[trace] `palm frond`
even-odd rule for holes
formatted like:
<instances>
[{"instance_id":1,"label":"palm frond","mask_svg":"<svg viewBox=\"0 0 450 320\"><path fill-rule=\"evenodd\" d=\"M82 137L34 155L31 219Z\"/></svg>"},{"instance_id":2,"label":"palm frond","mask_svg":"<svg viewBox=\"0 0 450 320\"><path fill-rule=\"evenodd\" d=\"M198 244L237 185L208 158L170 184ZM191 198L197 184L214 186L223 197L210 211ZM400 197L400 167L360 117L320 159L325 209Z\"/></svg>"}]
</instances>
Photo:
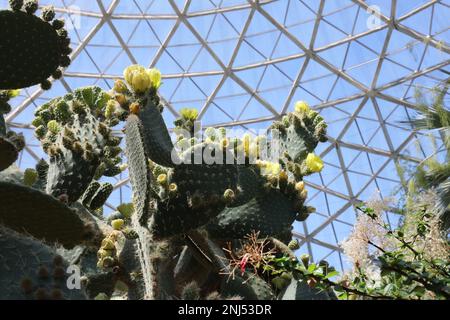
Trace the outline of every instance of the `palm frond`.
<instances>
[{"instance_id":1,"label":"palm frond","mask_svg":"<svg viewBox=\"0 0 450 320\"><path fill-rule=\"evenodd\" d=\"M448 230L450 227L450 208L449 210L450 202L450 178L448 178L448 179L439 185L436 190L439 196L439 201L437 204L437 208L440 215L440 218L442 222L442 226L444 230Z\"/></svg>"},{"instance_id":2,"label":"palm frond","mask_svg":"<svg viewBox=\"0 0 450 320\"><path fill-rule=\"evenodd\" d=\"M414 128L418 130L423 130L444 129L448 130L450 127L450 112L445 105L445 97L447 93L450 82L450 78L447 79L442 87L437 87L434 89L433 100L431 103L427 103L424 99L419 99L417 107L419 112L415 119L401 121L401 123L410 125Z\"/></svg>"}]
</instances>

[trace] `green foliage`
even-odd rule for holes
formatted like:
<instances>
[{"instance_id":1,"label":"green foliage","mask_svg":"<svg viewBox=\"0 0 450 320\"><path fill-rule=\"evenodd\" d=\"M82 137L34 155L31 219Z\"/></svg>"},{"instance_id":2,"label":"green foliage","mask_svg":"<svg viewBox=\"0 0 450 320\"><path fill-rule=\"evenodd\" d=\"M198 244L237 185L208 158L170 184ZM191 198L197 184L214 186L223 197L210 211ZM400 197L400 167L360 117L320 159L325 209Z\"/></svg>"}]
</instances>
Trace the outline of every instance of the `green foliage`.
<instances>
[{"instance_id":1,"label":"green foliage","mask_svg":"<svg viewBox=\"0 0 450 320\"><path fill-rule=\"evenodd\" d=\"M428 159L418 166L415 176L416 185L419 191L435 188L440 196L440 200L437 204L439 211L438 213L441 217L443 230L447 230L450 226L450 166L448 162L450 158L450 112L446 104L445 98L447 94L450 79L448 79L440 86L435 87L432 91L432 102L426 100L422 92L418 92L418 103L419 113L416 118L410 121L403 122L409 124L414 128L418 130L437 130L443 140L446 150L446 163L439 163L434 156Z\"/></svg>"}]
</instances>

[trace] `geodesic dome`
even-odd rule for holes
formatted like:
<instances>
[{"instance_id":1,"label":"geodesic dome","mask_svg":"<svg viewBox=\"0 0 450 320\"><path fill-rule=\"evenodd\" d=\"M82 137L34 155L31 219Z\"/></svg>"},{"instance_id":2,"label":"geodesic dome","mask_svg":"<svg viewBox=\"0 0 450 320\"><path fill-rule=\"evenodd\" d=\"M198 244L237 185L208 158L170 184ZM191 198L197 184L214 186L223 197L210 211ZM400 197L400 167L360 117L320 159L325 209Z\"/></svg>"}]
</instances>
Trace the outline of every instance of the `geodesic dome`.
<instances>
[{"instance_id":1,"label":"geodesic dome","mask_svg":"<svg viewBox=\"0 0 450 320\"><path fill-rule=\"evenodd\" d=\"M442 142L439 135L434 135L434 147L427 134L415 132L400 122L412 116L416 108L414 96L416 88L432 88L449 76L449 33L450 5L447 1L279 0L185 0L152 1L138 0L40 0L40 6L54 5L59 18L65 19L70 33L73 63L65 70L63 79L54 82L51 91L42 91L38 86L23 89L20 96L11 101L13 109L5 118L12 129L25 135L27 144L18 161L20 168L33 167L36 161L45 156L30 124L35 108L80 86L97 85L107 90L112 87L114 79L122 77L122 70L129 65L137 63L162 70L164 82L160 90L166 110L163 115L169 128L183 106L198 108L203 126L238 128L255 133L268 127L270 123L292 109L296 100L306 100L314 109L319 111L328 123L329 142L320 145L317 153L325 160L325 169L319 174L306 179L309 190L308 204L318 208L305 222L295 222L295 233L302 245L298 253L308 252L315 260L326 259L337 268L344 269L345 264L339 244L347 236L355 220L354 204L374 196L385 197L402 195L401 180L409 178L399 167L417 165L425 158L439 151ZM126 171L110 180L116 187L105 208L106 214L122 202L130 202L131 192ZM394 224L400 217L394 213L388 213L388 222ZM0 7L8 7L8 1L1 0Z\"/></svg>"}]
</instances>

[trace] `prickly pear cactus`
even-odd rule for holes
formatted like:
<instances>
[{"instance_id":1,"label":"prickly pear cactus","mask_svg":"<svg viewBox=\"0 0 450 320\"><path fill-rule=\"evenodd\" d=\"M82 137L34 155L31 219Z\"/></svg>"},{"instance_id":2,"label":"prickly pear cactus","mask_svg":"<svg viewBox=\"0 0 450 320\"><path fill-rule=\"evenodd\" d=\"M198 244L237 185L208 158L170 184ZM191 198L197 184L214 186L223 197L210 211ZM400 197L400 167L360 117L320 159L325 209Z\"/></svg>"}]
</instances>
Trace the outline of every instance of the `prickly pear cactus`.
<instances>
[{"instance_id":1,"label":"prickly pear cactus","mask_svg":"<svg viewBox=\"0 0 450 320\"><path fill-rule=\"evenodd\" d=\"M62 20L55 19L55 13L52 7L43 8L41 17L34 16L39 6L36 0L10 0L11 10L4 10L0 11L0 54L0 61L2 61L2 68L0 68L0 89L12 89L28 87L40 83L43 90L50 89L51 83L47 78L51 76L55 79L59 79L62 73L59 67L66 67L71 63L68 56L71 52L69 39Z\"/></svg>"},{"instance_id":2,"label":"prickly pear cactus","mask_svg":"<svg viewBox=\"0 0 450 320\"><path fill-rule=\"evenodd\" d=\"M315 209L304 205L308 194L302 177L321 171L324 162L313 152L318 143L325 140L326 126L322 118L305 103L296 104L295 111L274 124L270 136L230 138L224 128L208 128L202 133L197 125L198 112L193 109L182 109L174 124L175 143L171 139L161 114L163 109L157 91L161 83L160 71L133 65L124 71L125 81L117 80L112 91L107 93L96 87L80 88L69 94L52 100L36 110L34 122L35 132L49 158L22 172L13 166L0 173L0 246L3 233L11 248L32 241L32 246L50 250L43 242L61 244L67 247L57 249L67 261L80 267L83 274L83 294L90 299L253 299L299 298L299 294L293 294L294 272L274 269L280 261L297 261L293 251L296 243L289 243L294 220L303 221ZM103 176L114 176L127 167L133 193L131 203L119 205L107 220L101 215L102 208L113 189L113 184L99 180ZM48 294L47 285L33 279L13 278L25 292L9 291L8 297L31 298L65 297L74 298L59 291ZM111 128L124 121L127 165L121 164L120 138L112 135ZM25 239L15 231L31 234L41 240ZM275 153L271 158L262 157L261 149ZM23 7L20 0L13 7ZM27 252L27 248L19 247L20 252Z\"/></svg>"},{"instance_id":3,"label":"prickly pear cactus","mask_svg":"<svg viewBox=\"0 0 450 320\"><path fill-rule=\"evenodd\" d=\"M121 139L112 135L108 120L103 115L110 98L108 94L97 87L85 87L78 90L61 98L57 98L41 106L35 113L36 118L32 122L36 128L35 132L42 145L44 150L49 156L49 164L46 188L46 192L56 197L63 195L67 195L69 203L78 200L94 178L99 178L103 175L113 176L119 173L121 169L117 166L121 161L119 155L122 149L118 146Z\"/></svg>"},{"instance_id":4,"label":"prickly pear cactus","mask_svg":"<svg viewBox=\"0 0 450 320\"><path fill-rule=\"evenodd\" d=\"M116 122L126 120L125 130L129 173L133 191L134 212L129 221L120 218L113 224L120 226L129 224L136 234L137 251L141 264L146 298L162 299L170 292L179 294L181 298L201 298L196 286L217 283L220 279L222 290L217 295L255 299L274 299L276 290L263 277L247 275L231 283L223 280L220 272L228 267L218 260L230 258L215 243L244 238L255 230L262 237L277 237L286 243L290 241L292 224L296 220L303 221L315 208L305 206L307 194L303 180L304 176L320 171L324 164L313 152L318 143L325 140L326 126L321 117L304 104L279 122L275 122L269 139L262 137L229 138L225 129L207 128L204 139L196 126L198 112L192 109L182 109L175 125L176 141L173 145L160 115L161 109L157 92L160 83L159 72L139 66L131 66L124 71L125 82L117 80L113 89L114 103L109 103L106 116ZM186 260L186 247L202 266L208 279L195 276L193 282L188 282L189 276L179 275L184 265L193 265L191 260ZM258 151L264 148L279 151L275 162L260 158ZM170 256L181 254L175 268ZM163 278L158 271L162 269L168 270Z\"/></svg>"}]
</instances>

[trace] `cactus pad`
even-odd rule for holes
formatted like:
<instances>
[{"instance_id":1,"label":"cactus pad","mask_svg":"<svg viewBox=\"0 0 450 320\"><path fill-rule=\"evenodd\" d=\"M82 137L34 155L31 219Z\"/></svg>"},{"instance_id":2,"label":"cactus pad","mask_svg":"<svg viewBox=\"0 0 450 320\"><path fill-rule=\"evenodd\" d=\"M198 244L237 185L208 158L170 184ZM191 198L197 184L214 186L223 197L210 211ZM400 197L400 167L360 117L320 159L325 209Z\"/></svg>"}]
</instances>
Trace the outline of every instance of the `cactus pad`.
<instances>
[{"instance_id":1,"label":"cactus pad","mask_svg":"<svg viewBox=\"0 0 450 320\"><path fill-rule=\"evenodd\" d=\"M25 236L0 226L0 246L2 249L0 265L0 299L10 299L33 300L45 299L52 300L68 299L73 300L82 300L87 299L81 289L69 289L67 286L67 279L69 275L66 271L69 264L51 248L34 239Z\"/></svg>"},{"instance_id":2,"label":"cactus pad","mask_svg":"<svg viewBox=\"0 0 450 320\"><path fill-rule=\"evenodd\" d=\"M287 230L290 231L290 228L295 219L297 212L293 209L292 201L282 194L279 190L272 189L267 192L262 192L244 204L236 207L229 207L223 210L212 223L209 224L207 228L211 237L221 239L242 239L253 231L260 231L260 237L272 236L283 238Z\"/></svg>"},{"instance_id":3,"label":"cactus pad","mask_svg":"<svg viewBox=\"0 0 450 320\"><path fill-rule=\"evenodd\" d=\"M46 190L54 196L67 195L70 203L76 201L85 191L94 177L100 178L107 169L114 169L121 160L118 156L121 150L117 145L121 141L117 137L113 137L107 121L101 116L110 97L98 87L84 87L76 90L72 93L60 98L56 98L43 105L35 112L36 118L32 121L36 129L36 135L41 142L45 152L50 156Z\"/></svg>"},{"instance_id":4,"label":"cactus pad","mask_svg":"<svg viewBox=\"0 0 450 320\"><path fill-rule=\"evenodd\" d=\"M17 184L3 181L0 184L0 195L1 199L0 216L0 220L2 224L12 229L30 234L39 239L44 239L49 242L58 242L65 246L70 247L80 243L84 240L85 232L85 227L83 222L74 211L53 197L43 193L41 191Z\"/></svg>"},{"instance_id":5,"label":"cactus pad","mask_svg":"<svg viewBox=\"0 0 450 320\"><path fill-rule=\"evenodd\" d=\"M13 163L17 160L19 153L15 145L11 142L6 137L0 136L0 171L5 169L7 168Z\"/></svg>"},{"instance_id":6,"label":"cactus pad","mask_svg":"<svg viewBox=\"0 0 450 320\"><path fill-rule=\"evenodd\" d=\"M149 204L150 176L150 171L148 161L144 151L144 147L142 133L142 128L141 123L138 117L134 115L130 115L127 120L125 129L126 131L126 138L128 165L130 181L133 188L133 202L136 214L137 214L140 220L146 217L148 213Z\"/></svg>"},{"instance_id":7,"label":"cactus pad","mask_svg":"<svg viewBox=\"0 0 450 320\"><path fill-rule=\"evenodd\" d=\"M46 16L46 20L38 17L34 15L30 7L28 9L29 13L20 10L4 10L0 11L0 51L0 61L4 62L0 70L0 89L12 89L28 87L36 84L43 83L43 87L48 86L47 78L53 75L57 78L60 73L58 66L67 67L70 63L70 58L67 56L70 52L69 44L71 40L67 38L67 31L61 28L61 23L49 23L53 18L51 14Z\"/></svg>"},{"instance_id":8,"label":"cactus pad","mask_svg":"<svg viewBox=\"0 0 450 320\"><path fill-rule=\"evenodd\" d=\"M249 275L247 272L243 277L235 276L234 279L223 279L221 286L221 292L222 296L227 297L239 296L246 300L273 300L275 296L270 286L262 279L255 275Z\"/></svg>"},{"instance_id":9,"label":"cactus pad","mask_svg":"<svg viewBox=\"0 0 450 320\"><path fill-rule=\"evenodd\" d=\"M155 101L149 99L149 101L145 107L141 110L138 116L142 123L144 140L147 156L154 162L163 166L169 167L173 167L172 154L174 147L158 106L153 102Z\"/></svg>"},{"instance_id":10,"label":"cactus pad","mask_svg":"<svg viewBox=\"0 0 450 320\"><path fill-rule=\"evenodd\" d=\"M325 291L322 291L318 289L310 288L304 281L300 281L295 279L292 279L289 285L285 288L281 294L281 300L330 300L335 299L334 293Z\"/></svg>"}]
</instances>

